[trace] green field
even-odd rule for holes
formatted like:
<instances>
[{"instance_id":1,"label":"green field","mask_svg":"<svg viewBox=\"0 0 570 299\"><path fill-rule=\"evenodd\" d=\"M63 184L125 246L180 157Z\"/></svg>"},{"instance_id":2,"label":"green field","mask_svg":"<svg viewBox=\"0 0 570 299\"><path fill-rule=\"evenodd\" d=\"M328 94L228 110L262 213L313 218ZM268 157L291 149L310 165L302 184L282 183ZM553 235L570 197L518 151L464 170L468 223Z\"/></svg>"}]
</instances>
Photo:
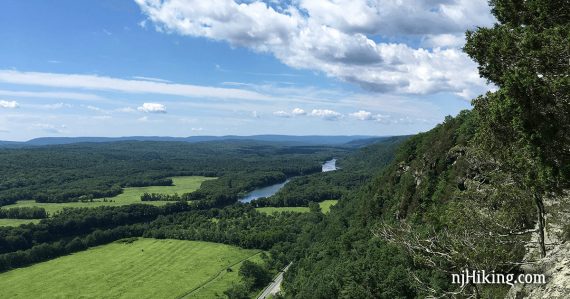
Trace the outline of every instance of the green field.
<instances>
[{"instance_id":1,"label":"green field","mask_svg":"<svg viewBox=\"0 0 570 299\"><path fill-rule=\"evenodd\" d=\"M32 223L36 223L40 221L39 219L0 219L0 227L3 226L18 226L22 224Z\"/></svg>"},{"instance_id":2,"label":"green field","mask_svg":"<svg viewBox=\"0 0 570 299\"><path fill-rule=\"evenodd\" d=\"M268 214L273 214L279 212L298 212L300 213L309 212L309 208L307 207L263 207L261 208L256 208L257 211ZM338 202L338 200L326 200L324 201L319 203L320 206L323 213L325 213L325 214L330 212L330 208Z\"/></svg>"},{"instance_id":3,"label":"green field","mask_svg":"<svg viewBox=\"0 0 570 299\"><path fill-rule=\"evenodd\" d=\"M27 267L0 274L0 298L213 298L217 297L239 280L238 271L242 261L249 259L255 262L261 261L258 250L249 250L222 244L204 242L173 240L140 239L132 243L122 243L116 242ZM227 272L227 268L231 268L233 272Z\"/></svg>"},{"instance_id":4,"label":"green field","mask_svg":"<svg viewBox=\"0 0 570 299\"><path fill-rule=\"evenodd\" d=\"M158 186L140 187L124 188L123 193L111 198L106 198L107 202L102 199L98 199L93 202L81 202L59 203L38 203L32 200L23 200L19 201L15 204L5 206L1 208L26 207L42 207L51 215L65 208L78 208L87 207L110 206L119 206L137 203L141 203L140 196L146 192L151 193L173 194L176 193L180 194L187 193L197 190L200 186L202 182L215 178L199 176L188 176L186 177L173 177L172 179L175 186ZM143 203L154 205L163 205L167 203L166 201L152 201Z\"/></svg>"}]
</instances>

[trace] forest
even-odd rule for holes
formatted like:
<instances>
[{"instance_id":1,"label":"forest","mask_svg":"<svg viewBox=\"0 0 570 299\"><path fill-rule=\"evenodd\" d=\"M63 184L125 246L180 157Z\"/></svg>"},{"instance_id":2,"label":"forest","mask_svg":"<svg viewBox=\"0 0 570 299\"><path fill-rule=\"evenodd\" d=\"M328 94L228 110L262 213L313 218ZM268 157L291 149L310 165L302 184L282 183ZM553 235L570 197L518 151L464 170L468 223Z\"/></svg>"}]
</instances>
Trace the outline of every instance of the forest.
<instances>
[{"instance_id":1,"label":"forest","mask_svg":"<svg viewBox=\"0 0 570 299\"><path fill-rule=\"evenodd\" d=\"M218 201L231 200L236 193L248 191L256 186L262 186L290 176L319 172L323 161L332 156L342 156L351 149L347 147L309 146L292 146L280 143L236 141L198 143L168 142L138 142L88 143L12 149L8 148L0 149L0 205L8 205L20 200L34 200L38 202L59 202L82 201L97 198L111 197L121 193L123 187L164 186L173 184L167 177L199 175L223 178L218 182L208 182L203 195Z\"/></svg>"}]
</instances>

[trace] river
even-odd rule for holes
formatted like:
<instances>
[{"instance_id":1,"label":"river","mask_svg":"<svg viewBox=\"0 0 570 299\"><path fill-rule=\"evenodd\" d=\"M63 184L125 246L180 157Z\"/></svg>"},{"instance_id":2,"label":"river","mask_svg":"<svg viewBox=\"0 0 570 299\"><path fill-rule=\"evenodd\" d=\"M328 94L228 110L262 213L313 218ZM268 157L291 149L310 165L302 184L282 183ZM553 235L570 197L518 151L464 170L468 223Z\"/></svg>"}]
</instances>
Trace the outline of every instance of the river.
<instances>
[{"instance_id":1,"label":"river","mask_svg":"<svg viewBox=\"0 0 570 299\"><path fill-rule=\"evenodd\" d=\"M283 182L264 187L258 188L250 192L244 197L238 200L243 203L248 203L259 198L264 197L269 197L275 194L289 182L291 178L290 178ZM332 159L325 162L322 166L322 172L327 172L336 170L336 159Z\"/></svg>"},{"instance_id":2,"label":"river","mask_svg":"<svg viewBox=\"0 0 570 299\"><path fill-rule=\"evenodd\" d=\"M336 159L332 159L330 160L325 162L322 166L322 172L326 172L333 171L337 170L336 163L337 160Z\"/></svg>"}]
</instances>

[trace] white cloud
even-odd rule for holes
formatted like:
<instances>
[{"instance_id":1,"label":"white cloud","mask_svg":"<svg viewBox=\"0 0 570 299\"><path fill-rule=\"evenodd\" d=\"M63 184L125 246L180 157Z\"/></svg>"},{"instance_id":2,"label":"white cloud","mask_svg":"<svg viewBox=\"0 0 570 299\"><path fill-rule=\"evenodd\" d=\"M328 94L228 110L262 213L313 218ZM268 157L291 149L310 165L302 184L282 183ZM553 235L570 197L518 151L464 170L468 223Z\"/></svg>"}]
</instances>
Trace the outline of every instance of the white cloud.
<instances>
[{"instance_id":1,"label":"white cloud","mask_svg":"<svg viewBox=\"0 0 570 299\"><path fill-rule=\"evenodd\" d=\"M423 41L423 45L425 46L434 48L439 47L445 48L446 47L453 47L458 48L464 46L465 42L464 34L462 33L460 34L445 34L427 35Z\"/></svg>"},{"instance_id":2,"label":"white cloud","mask_svg":"<svg viewBox=\"0 0 570 299\"><path fill-rule=\"evenodd\" d=\"M297 116L302 115L306 115L306 111L300 108L295 108L292 110L292 114Z\"/></svg>"},{"instance_id":3,"label":"white cloud","mask_svg":"<svg viewBox=\"0 0 570 299\"><path fill-rule=\"evenodd\" d=\"M144 104L136 109L139 111L149 113L167 113L165 105L158 103L144 103Z\"/></svg>"},{"instance_id":4,"label":"white cloud","mask_svg":"<svg viewBox=\"0 0 570 299\"><path fill-rule=\"evenodd\" d=\"M343 116L342 114L332 110L324 109L313 109L310 115L313 116L320 117L326 120L338 120L342 118Z\"/></svg>"},{"instance_id":5,"label":"white cloud","mask_svg":"<svg viewBox=\"0 0 570 299\"><path fill-rule=\"evenodd\" d=\"M352 113L348 115L352 117L362 121L375 121L383 123L386 123L390 121L390 115L374 114L373 113L365 110L359 110L359 111Z\"/></svg>"},{"instance_id":6,"label":"white cloud","mask_svg":"<svg viewBox=\"0 0 570 299\"><path fill-rule=\"evenodd\" d=\"M367 111L361 110L360 111L353 113L352 113L349 115L357 119L362 120L368 120L372 119L372 113Z\"/></svg>"},{"instance_id":7,"label":"white cloud","mask_svg":"<svg viewBox=\"0 0 570 299\"><path fill-rule=\"evenodd\" d=\"M151 77L139 76L134 76L131 78L138 80L149 81L158 82L167 83L171 83L171 81L163 79Z\"/></svg>"},{"instance_id":8,"label":"white cloud","mask_svg":"<svg viewBox=\"0 0 570 299\"><path fill-rule=\"evenodd\" d=\"M462 44L461 32L479 26L490 26L494 21L486 0L436 0L424 1L402 0L301 0L281 3L277 2L218 0L205 1L193 0L135 0L159 31L229 42L233 46L243 46L257 51L270 53L289 66L300 69L316 70L345 81L355 83L369 90L403 94L431 94L439 92L451 92L456 94L481 93L487 89L486 82L479 78L476 66L458 47ZM415 48L414 44L377 42L372 39L380 35L386 40L423 40L424 44L436 48L432 49Z\"/></svg>"},{"instance_id":9,"label":"white cloud","mask_svg":"<svg viewBox=\"0 0 570 299\"><path fill-rule=\"evenodd\" d=\"M21 97L45 98L66 99L74 100L97 101L103 100L105 99L96 95L82 93L62 92L45 92L23 91L0 90L0 96Z\"/></svg>"},{"instance_id":10,"label":"white cloud","mask_svg":"<svg viewBox=\"0 0 570 299\"><path fill-rule=\"evenodd\" d=\"M100 108L95 106L89 105L87 106L86 107L86 108L93 111L101 112L104 110Z\"/></svg>"},{"instance_id":11,"label":"white cloud","mask_svg":"<svg viewBox=\"0 0 570 299\"><path fill-rule=\"evenodd\" d=\"M18 108L19 106L19 104L15 101L0 100L0 108L13 109Z\"/></svg>"},{"instance_id":12,"label":"white cloud","mask_svg":"<svg viewBox=\"0 0 570 299\"><path fill-rule=\"evenodd\" d=\"M10 70L0 70L0 82L15 84L31 85L64 88L74 88L115 91L133 93L149 93L193 97L232 99L255 100L272 100L273 98L259 93L242 89L232 88L222 88L182 84L175 84L142 80L131 80L92 75L65 74L30 72L22 72Z\"/></svg>"},{"instance_id":13,"label":"white cloud","mask_svg":"<svg viewBox=\"0 0 570 299\"><path fill-rule=\"evenodd\" d=\"M200 127L198 128L191 128L191 131L196 132L200 132L204 130L204 129Z\"/></svg>"},{"instance_id":14,"label":"white cloud","mask_svg":"<svg viewBox=\"0 0 570 299\"><path fill-rule=\"evenodd\" d=\"M291 114L285 111L280 110L282 111L277 111L273 112L273 115L280 117L286 118L290 118L291 116Z\"/></svg>"}]
</instances>

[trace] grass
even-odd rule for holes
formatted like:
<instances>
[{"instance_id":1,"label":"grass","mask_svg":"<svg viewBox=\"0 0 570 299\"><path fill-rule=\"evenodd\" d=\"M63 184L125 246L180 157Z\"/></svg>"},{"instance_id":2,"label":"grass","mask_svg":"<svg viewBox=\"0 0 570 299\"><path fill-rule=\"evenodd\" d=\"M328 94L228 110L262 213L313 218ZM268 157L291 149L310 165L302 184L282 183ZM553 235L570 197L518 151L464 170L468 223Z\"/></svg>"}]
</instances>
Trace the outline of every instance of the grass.
<instances>
[{"instance_id":1,"label":"grass","mask_svg":"<svg viewBox=\"0 0 570 299\"><path fill-rule=\"evenodd\" d=\"M279 212L295 212L302 213L309 212L309 208L307 207L264 207L260 208L256 208L256 210L263 213L270 214L270 215ZM331 207L336 204L339 200L326 200L324 201L319 203L319 204L321 208L322 212L326 214L330 212Z\"/></svg>"},{"instance_id":2,"label":"grass","mask_svg":"<svg viewBox=\"0 0 570 299\"><path fill-rule=\"evenodd\" d=\"M191 192L197 190L203 182L214 178L199 176L188 176L184 177L172 177L174 186L160 186L138 187L124 188L123 193L111 198L106 198L107 202L102 199L98 199L91 202L48 203L38 203L33 200L21 200L14 204L2 207L2 208L27 207L42 207L51 215L66 208L79 208L88 207L111 206L120 206L143 202L140 201L140 196L146 192L151 193L173 194L176 193L182 194ZM166 204L166 201L151 201L143 203L157 206Z\"/></svg>"},{"instance_id":3,"label":"grass","mask_svg":"<svg viewBox=\"0 0 570 299\"><path fill-rule=\"evenodd\" d=\"M332 206L336 205L338 201L339 200L326 200L324 201L319 203L322 211L325 214L329 213Z\"/></svg>"},{"instance_id":4,"label":"grass","mask_svg":"<svg viewBox=\"0 0 570 299\"><path fill-rule=\"evenodd\" d=\"M39 222L41 220L37 219L0 219L0 227L5 226L18 226L22 224L35 223Z\"/></svg>"},{"instance_id":5,"label":"grass","mask_svg":"<svg viewBox=\"0 0 570 299\"><path fill-rule=\"evenodd\" d=\"M222 244L204 242L173 240L140 239L131 243L116 242L20 269L14 270L0 274L0 298L181 298L215 298L239 280L238 271L242 261L249 259L255 262L261 261L258 250L250 250ZM226 272L229 267L232 272Z\"/></svg>"}]
</instances>

